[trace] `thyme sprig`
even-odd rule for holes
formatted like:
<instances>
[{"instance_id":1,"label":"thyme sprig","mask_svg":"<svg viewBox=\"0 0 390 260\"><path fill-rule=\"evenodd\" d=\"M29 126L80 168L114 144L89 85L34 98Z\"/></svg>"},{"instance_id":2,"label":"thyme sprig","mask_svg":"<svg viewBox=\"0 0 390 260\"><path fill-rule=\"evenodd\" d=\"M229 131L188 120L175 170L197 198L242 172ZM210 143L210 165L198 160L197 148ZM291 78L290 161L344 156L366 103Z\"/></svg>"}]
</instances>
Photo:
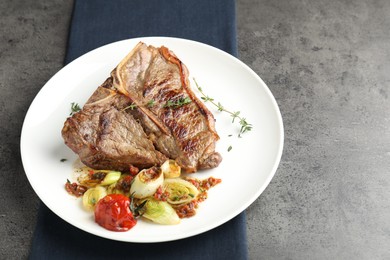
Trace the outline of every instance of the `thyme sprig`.
<instances>
[{"instance_id":1,"label":"thyme sprig","mask_svg":"<svg viewBox=\"0 0 390 260\"><path fill-rule=\"evenodd\" d=\"M192 102L192 101L189 97L185 97L185 98L182 97L180 98L179 99L175 101L169 100L165 103L163 107L168 107L177 108Z\"/></svg>"},{"instance_id":2,"label":"thyme sprig","mask_svg":"<svg viewBox=\"0 0 390 260\"><path fill-rule=\"evenodd\" d=\"M182 97L175 101L173 100L169 100L162 106L165 108L177 108L192 102L192 101L189 97L185 97L185 98ZM139 107L138 106L138 105L134 103L131 103L130 105L122 109L122 111L124 111L128 109L133 110ZM155 101L153 99L142 105L148 107L150 107L149 108L154 106L155 105Z\"/></svg>"},{"instance_id":3,"label":"thyme sprig","mask_svg":"<svg viewBox=\"0 0 390 260\"><path fill-rule=\"evenodd\" d=\"M141 204L137 205L134 202L134 191L130 196L130 204L129 206L130 210L134 216L135 217L139 217L143 215L145 213L146 209L144 207L148 201L148 200L143 201Z\"/></svg>"},{"instance_id":4,"label":"thyme sprig","mask_svg":"<svg viewBox=\"0 0 390 260\"><path fill-rule=\"evenodd\" d=\"M68 115L71 116L76 113L80 111L81 109L81 108L78 103L74 102L72 102L71 105L71 113Z\"/></svg>"},{"instance_id":5,"label":"thyme sprig","mask_svg":"<svg viewBox=\"0 0 390 260\"><path fill-rule=\"evenodd\" d=\"M124 111L128 109L133 110L139 107L138 106L138 105L134 103L131 103L130 105L122 109L122 111ZM153 107L155 105L155 101L153 99L149 101L144 104L144 106L151 107Z\"/></svg>"},{"instance_id":6,"label":"thyme sprig","mask_svg":"<svg viewBox=\"0 0 390 260\"><path fill-rule=\"evenodd\" d=\"M207 95L203 92L203 90L198 84L195 78L193 78L193 79L198 90L201 94L201 99L205 102L209 102L215 106L220 112L225 112L229 114L232 118L232 123L234 123L237 119L240 126L238 137L242 137L242 133L243 134L252 130L253 126L252 124L248 123L249 122L245 118L240 115L240 111L235 111L233 112L225 108L221 103L216 101L211 97Z\"/></svg>"},{"instance_id":7,"label":"thyme sprig","mask_svg":"<svg viewBox=\"0 0 390 260\"><path fill-rule=\"evenodd\" d=\"M133 110L137 108L138 106L134 103L130 104L129 106L127 106L120 111L124 111L128 109Z\"/></svg>"}]
</instances>

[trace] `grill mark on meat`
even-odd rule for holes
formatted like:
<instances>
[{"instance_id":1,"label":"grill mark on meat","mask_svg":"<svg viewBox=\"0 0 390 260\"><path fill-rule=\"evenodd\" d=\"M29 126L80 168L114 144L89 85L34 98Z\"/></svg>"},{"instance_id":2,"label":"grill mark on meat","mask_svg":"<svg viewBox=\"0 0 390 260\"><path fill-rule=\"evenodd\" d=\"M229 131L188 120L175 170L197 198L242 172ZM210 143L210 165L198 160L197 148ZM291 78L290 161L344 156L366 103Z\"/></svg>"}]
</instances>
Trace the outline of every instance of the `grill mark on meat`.
<instances>
[{"instance_id":1,"label":"grill mark on meat","mask_svg":"<svg viewBox=\"0 0 390 260\"><path fill-rule=\"evenodd\" d=\"M200 142L196 139L190 139L188 140L186 141L188 142L184 142L182 148L185 153L191 153L196 150L199 143Z\"/></svg>"},{"instance_id":2,"label":"grill mark on meat","mask_svg":"<svg viewBox=\"0 0 390 260\"><path fill-rule=\"evenodd\" d=\"M160 129L164 134L169 135L170 135L170 130L163 124L162 123L160 119L148 109L141 105L137 107L150 118Z\"/></svg>"},{"instance_id":3,"label":"grill mark on meat","mask_svg":"<svg viewBox=\"0 0 390 260\"><path fill-rule=\"evenodd\" d=\"M160 106L164 107L164 106L168 101L177 102L178 98L177 97L177 92L173 91L170 88L169 90L169 86L165 87L167 88L163 88L159 90L156 96L155 96L158 101L160 101Z\"/></svg>"},{"instance_id":4,"label":"grill mark on meat","mask_svg":"<svg viewBox=\"0 0 390 260\"><path fill-rule=\"evenodd\" d=\"M143 97L150 96L156 91L162 91L160 90L165 88L160 88L169 82L170 78L164 78L163 80L155 82L153 82L150 84L146 85L144 90L143 92ZM157 86L157 90L156 88Z\"/></svg>"},{"instance_id":5,"label":"grill mark on meat","mask_svg":"<svg viewBox=\"0 0 390 260\"><path fill-rule=\"evenodd\" d=\"M188 130L186 126L184 125L179 124L175 121L169 118L168 118L164 120L164 122L171 130L177 139L186 139L184 138L188 136Z\"/></svg>"}]
</instances>

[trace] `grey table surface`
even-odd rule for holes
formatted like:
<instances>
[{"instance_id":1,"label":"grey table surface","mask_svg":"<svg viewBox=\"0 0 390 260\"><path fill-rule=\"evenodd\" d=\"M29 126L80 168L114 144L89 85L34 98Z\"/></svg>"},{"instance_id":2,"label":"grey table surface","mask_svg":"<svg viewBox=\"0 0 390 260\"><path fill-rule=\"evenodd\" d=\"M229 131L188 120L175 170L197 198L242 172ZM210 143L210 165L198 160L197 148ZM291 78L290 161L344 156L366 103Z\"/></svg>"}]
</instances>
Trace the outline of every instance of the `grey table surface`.
<instances>
[{"instance_id":1,"label":"grey table surface","mask_svg":"<svg viewBox=\"0 0 390 260\"><path fill-rule=\"evenodd\" d=\"M237 0L237 12L239 57L265 81L278 102L283 118L285 130L285 145L281 163L270 185L246 211L250 259L390 259L390 53L390 1L340 0L321 1L317 0ZM24 259L28 254L39 202L24 173L19 152L20 132L25 114L32 100L43 85L62 67L72 6L72 1L50 0L22 1L0 1L0 133L0 168L0 259Z\"/></svg>"}]
</instances>

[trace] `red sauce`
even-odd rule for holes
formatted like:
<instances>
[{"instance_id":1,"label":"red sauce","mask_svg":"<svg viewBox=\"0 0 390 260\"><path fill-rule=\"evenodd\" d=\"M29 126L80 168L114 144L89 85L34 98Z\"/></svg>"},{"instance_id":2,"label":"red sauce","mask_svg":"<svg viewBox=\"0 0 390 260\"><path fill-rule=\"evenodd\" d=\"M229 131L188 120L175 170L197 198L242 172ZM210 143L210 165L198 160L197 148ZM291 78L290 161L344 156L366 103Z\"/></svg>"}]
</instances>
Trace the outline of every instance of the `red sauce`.
<instances>
[{"instance_id":1,"label":"red sauce","mask_svg":"<svg viewBox=\"0 0 390 260\"><path fill-rule=\"evenodd\" d=\"M170 194L167 191L163 192L163 190L161 186L160 185L154 195L154 198L161 201L167 201L167 198L168 200Z\"/></svg>"},{"instance_id":2,"label":"red sauce","mask_svg":"<svg viewBox=\"0 0 390 260\"><path fill-rule=\"evenodd\" d=\"M208 190L218 184L223 180L212 177L209 177L208 179L202 181L201 184L201 188Z\"/></svg>"},{"instance_id":3,"label":"red sauce","mask_svg":"<svg viewBox=\"0 0 390 260\"><path fill-rule=\"evenodd\" d=\"M130 191L130 186L131 188L132 181L134 177L130 175L127 175L122 178L119 179L115 187L116 187L116 189L120 190L126 193Z\"/></svg>"},{"instance_id":4,"label":"red sauce","mask_svg":"<svg viewBox=\"0 0 390 260\"><path fill-rule=\"evenodd\" d=\"M72 183L68 181L67 181L65 185L65 188L68 193L74 196L79 197L83 196L83 195L87 190L88 188L84 186L78 184L74 182Z\"/></svg>"},{"instance_id":5,"label":"red sauce","mask_svg":"<svg viewBox=\"0 0 390 260\"><path fill-rule=\"evenodd\" d=\"M175 206L174 207L176 211L176 212L180 218L188 218L194 216L196 213L196 209L198 208L198 204L202 202L207 199L208 194L207 191L212 187L213 187L221 182L221 179L217 179L213 177L209 177L209 178L204 180L192 179L185 179L188 181L192 183L199 191L199 193L197 197L189 203L183 205Z\"/></svg>"},{"instance_id":6,"label":"red sauce","mask_svg":"<svg viewBox=\"0 0 390 260\"><path fill-rule=\"evenodd\" d=\"M190 182L199 190L208 190L218 184L223 180L212 177L208 177L210 178L204 180L192 179L185 179Z\"/></svg>"},{"instance_id":7,"label":"red sauce","mask_svg":"<svg viewBox=\"0 0 390 260\"><path fill-rule=\"evenodd\" d=\"M107 174L108 173L103 172L99 172L99 171L96 172L90 171L90 174L91 180L95 180L99 182L100 182L104 179Z\"/></svg>"},{"instance_id":8,"label":"red sauce","mask_svg":"<svg viewBox=\"0 0 390 260\"><path fill-rule=\"evenodd\" d=\"M195 200L194 200L189 203L179 206L175 208L176 212L180 219L181 218L188 218L194 216L196 213L196 209L198 205L198 202Z\"/></svg>"},{"instance_id":9,"label":"red sauce","mask_svg":"<svg viewBox=\"0 0 390 260\"><path fill-rule=\"evenodd\" d=\"M140 174L142 175L139 175L142 180L145 181L153 180L157 179L160 175L161 174L161 170L159 168L155 167L152 167L148 169L144 169Z\"/></svg>"},{"instance_id":10,"label":"red sauce","mask_svg":"<svg viewBox=\"0 0 390 260\"><path fill-rule=\"evenodd\" d=\"M139 170L140 169L130 164L129 167L129 171L130 175L134 176L138 174Z\"/></svg>"}]
</instances>

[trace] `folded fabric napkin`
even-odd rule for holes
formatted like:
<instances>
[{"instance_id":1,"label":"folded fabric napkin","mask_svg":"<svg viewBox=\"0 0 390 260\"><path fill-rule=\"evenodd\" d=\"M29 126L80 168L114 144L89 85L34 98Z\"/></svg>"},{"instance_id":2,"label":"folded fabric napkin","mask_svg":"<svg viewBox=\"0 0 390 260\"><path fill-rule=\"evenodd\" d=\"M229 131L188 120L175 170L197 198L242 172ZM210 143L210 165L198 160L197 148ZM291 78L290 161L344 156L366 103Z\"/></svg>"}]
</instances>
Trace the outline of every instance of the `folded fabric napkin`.
<instances>
[{"instance_id":1,"label":"folded fabric napkin","mask_svg":"<svg viewBox=\"0 0 390 260\"><path fill-rule=\"evenodd\" d=\"M106 44L125 39L149 36L164 36L184 38L199 41L216 47L237 56L235 9L235 0L172 0L168 1L154 0L75 0L69 35L65 64L89 51ZM95 236L74 227L57 216L41 203L38 214L38 219L33 238L29 259L173 259L247 259L247 245L245 216L244 212L228 222L214 229L192 237L175 241L156 243L129 243L110 240Z\"/></svg>"}]
</instances>

